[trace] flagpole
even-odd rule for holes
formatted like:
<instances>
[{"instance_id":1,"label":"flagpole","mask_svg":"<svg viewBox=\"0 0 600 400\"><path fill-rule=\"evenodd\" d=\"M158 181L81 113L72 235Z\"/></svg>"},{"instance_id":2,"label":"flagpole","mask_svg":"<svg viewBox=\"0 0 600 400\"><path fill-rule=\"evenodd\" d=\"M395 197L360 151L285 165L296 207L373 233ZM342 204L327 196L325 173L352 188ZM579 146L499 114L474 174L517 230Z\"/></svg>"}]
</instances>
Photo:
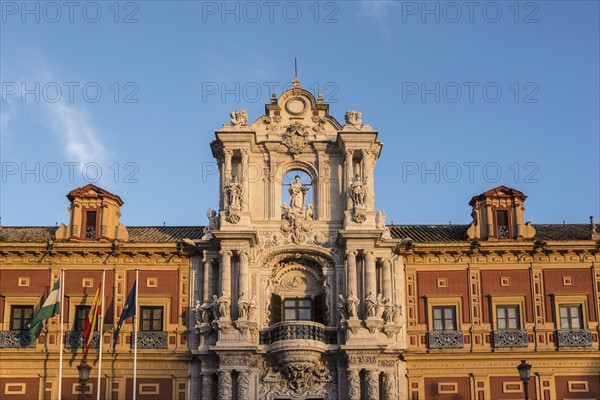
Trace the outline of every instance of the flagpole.
<instances>
[{"instance_id":1,"label":"flagpole","mask_svg":"<svg viewBox=\"0 0 600 400\"><path fill-rule=\"evenodd\" d=\"M104 317L104 313L105 311L104 306L105 284L105 275L106 269L102 269L102 282L101 305L101 312L100 319L98 327L99 333L99 360L98 369L97 392L97 400L100 400L101 384L101 378L102 356L103 333Z\"/></svg>"},{"instance_id":2,"label":"flagpole","mask_svg":"<svg viewBox=\"0 0 600 400\"><path fill-rule=\"evenodd\" d=\"M65 283L64 279L65 273L65 268L61 269L60 286L61 297L60 304L60 334L59 339L60 343L59 358L59 371L58 394L58 400L61 400L62 396L62 381L63 359L63 346L64 314L64 297Z\"/></svg>"},{"instance_id":3,"label":"flagpole","mask_svg":"<svg viewBox=\"0 0 600 400\"><path fill-rule=\"evenodd\" d=\"M136 311L134 315L134 322L133 326L134 336L134 360L133 383L133 400L136 400L136 396L137 390L136 386L137 366L137 343L138 339L137 330L138 315L137 311L138 303L138 290L139 284L138 286L139 269L136 269L135 292L135 303Z\"/></svg>"}]
</instances>

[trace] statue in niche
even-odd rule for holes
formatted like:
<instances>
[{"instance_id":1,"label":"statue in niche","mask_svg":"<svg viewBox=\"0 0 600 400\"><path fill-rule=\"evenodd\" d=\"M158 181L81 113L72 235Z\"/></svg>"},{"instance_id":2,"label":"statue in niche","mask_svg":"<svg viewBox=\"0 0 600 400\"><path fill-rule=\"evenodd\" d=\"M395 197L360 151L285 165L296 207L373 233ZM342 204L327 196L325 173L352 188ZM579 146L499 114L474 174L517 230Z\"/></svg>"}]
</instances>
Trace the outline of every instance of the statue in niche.
<instances>
[{"instance_id":1,"label":"statue in niche","mask_svg":"<svg viewBox=\"0 0 600 400\"><path fill-rule=\"evenodd\" d=\"M303 210L304 206L305 196L309 189L300 182L300 178L297 174L294 179L296 180L290 184L289 192L290 196L290 207L293 211L293 209L298 209Z\"/></svg>"},{"instance_id":2,"label":"statue in niche","mask_svg":"<svg viewBox=\"0 0 600 400\"><path fill-rule=\"evenodd\" d=\"M231 304L230 298L223 293L218 299L217 301L219 309L219 314L221 319L230 319L230 302Z\"/></svg>"},{"instance_id":3,"label":"statue in niche","mask_svg":"<svg viewBox=\"0 0 600 400\"><path fill-rule=\"evenodd\" d=\"M356 297L352 291L351 291L349 296L347 297L346 301L348 312L349 319L350 318L357 318L358 316L358 309L359 301L358 297Z\"/></svg>"},{"instance_id":4,"label":"statue in niche","mask_svg":"<svg viewBox=\"0 0 600 400\"><path fill-rule=\"evenodd\" d=\"M256 313L258 308L258 303L253 299L249 300L248 309L247 319L250 321L254 321L256 317Z\"/></svg>"},{"instance_id":5,"label":"statue in niche","mask_svg":"<svg viewBox=\"0 0 600 400\"><path fill-rule=\"evenodd\" d=\"M337 304L340 320L340 322L343 322L348 319L347 311L347 304L342 294L340 294L338 298L338 306Z\"/></svg>"},{"instance_id":6,"label":"statue in niche","mask_svg":"<svg viewBox=\"0 0 600 400\"><path fill-rule=\"evenodd\" d=\"M377 298L370 291L365 299L365 301L367 309L367 317L376 317L377 313Z\"/></svg>"},{"instance_id":7,"label":"statue in niche","mask_svg":"<svg viewBox=\"0 0 600 400\"><path fill-rule=\"evenodd\" d=\"M364 189L363 184L360 180L360 177L357 175L350 187L350 195L352 199L355 208L365 208L365 202L366 194Z\"/></svg>"},{"instance_id":8,"label":"statue in niche","mask_svg":"<svg viewBox=\"0 0 600 400\"><path fill-rule=\"evenodd\" d=\"M211 323L215 316L215 314L213 311L213 307L212 303L207 301L208 302L203 303L200 309L201 311L202 322L205 323Z\"/></svg>"},{"instance_id":9,"label":"statue in niche","mask_svg":"<svg viewBox=\"0 0 600 400\"><path fill-rule=\"evenodd\" d=\"M383 297L381 293L377 295L376 310L376 317L381 319L384 313L387 302L387 300Z\"/></svg>"},{"instance_id":10,"label":"statue in niche","mask_svg":"<svg viewBox=\"0 0 600 400\"><path fill-rule=\"evenodd\" d=\"M399 324L401 323L402 310L402 306L400 305L395 305L393 306L392 317L392 322Z\"/></svg>"},{"instance_id":11,"label":"statue in niche","mask_svg":"<svg viewBox=\"0 0 600 400\"><path fill-rule=\"evenodd\" d=\"M194 310L194 314L196 326L202 323L202 306L200 300L196 300Z\"/></svg>"},{"instance_id":12,"label":"statue in niche","mask_svg":"<svg viewBox=\"0 0 600 400\"><path fill-rule=\"evenodd\" d=\"M234 210L241 210L243 190L242 184L238 182L236 175L231 178L233 179L227 181L225 185L225 193L227 197L229 209Z\"/></svg>"},{"instance_id":13,"label":"statue in niche","mask_svg":"<svg viewBox=\"0 0 600 400\"><path fill-rule=\"evenodd\" d=\"M250 306L250 300L242 293L239 298L238 301L238 318L243 320L248 319L249 312Z\"/></svg>"},{"instance_id":14,"label":"statue in niche","mask_svg":"<svg viewBox=\"0 0 600 400\"><path fill-rule=\"evenodd\" d=\"M218 320L219 318L219 302L218 297L217 295L213 295L213 299L211 303L209 305L209 309L212 314L212 319L214 320Z\"/></svg>"}]
</instances>

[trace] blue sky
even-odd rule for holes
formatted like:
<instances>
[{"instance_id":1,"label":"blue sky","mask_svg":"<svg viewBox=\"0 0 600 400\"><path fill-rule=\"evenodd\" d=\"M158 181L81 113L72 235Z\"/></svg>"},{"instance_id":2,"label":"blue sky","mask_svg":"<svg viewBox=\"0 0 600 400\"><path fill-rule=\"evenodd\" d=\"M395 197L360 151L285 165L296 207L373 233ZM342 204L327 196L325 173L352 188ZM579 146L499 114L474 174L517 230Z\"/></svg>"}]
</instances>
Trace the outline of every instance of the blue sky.
<instances>
[{"instance_id":1,"label":"blue sky","mask_svg":"<svg viewBox=\"0 0 600 400\"><path fill-rule=\"evenodd\" d=\"M277 95L294 77L294 57L298 58L301 86L323 94L332 114L341 122L346 109L361 110L364 122L376 128L385 146L376 168L376 203L395 224L460 224L470 222L469 199L499 184L516 188L528 195L526 219L536 223L587 223L590 214L600 218L599 67L599 1L402 2L398 1L201 2L195 1L74 2L71 9L62 2L1 2L0 40L1 120L0 152L2 167L0 209L3 226L67 224L67 192L92 181L124 199L122 222L127 225L204 225L206 208L218 206L217 176L208 174L214 161L209 148L215 130L228 121L228 113L241 107L247 110L251 121L261 116L273 88Z\"/></svg>"}]
</instances>

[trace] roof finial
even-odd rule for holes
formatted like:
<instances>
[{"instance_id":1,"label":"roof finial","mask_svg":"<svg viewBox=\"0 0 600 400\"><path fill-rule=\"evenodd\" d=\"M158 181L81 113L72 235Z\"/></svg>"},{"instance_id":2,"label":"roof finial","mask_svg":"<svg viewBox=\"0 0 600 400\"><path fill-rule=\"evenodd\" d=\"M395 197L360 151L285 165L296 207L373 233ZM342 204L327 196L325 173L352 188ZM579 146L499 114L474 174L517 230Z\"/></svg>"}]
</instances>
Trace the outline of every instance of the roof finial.
<instances>
[{"instance_id":1,"label":"roof finial","mask_svg":"<svg viewBox=\"0 0 600 400\"><path fill-rule=\"evenodd\" d=\"M295 65L295 74L293 82L293 88L300 88L300 82L298 78L297 63L297 58L294 59Z\"/></svg>"},{"instance_id":2,"label":"roof finial","mask_svg":"<svg viewBox=\"0 0 600 400\"><path fill-rule=\"evenodd\" d=\"M596 226L594 221L594 217L592 216L590 216L590 219L591 231L593 235L596 234Z\"/></svg>"}]
</instances>

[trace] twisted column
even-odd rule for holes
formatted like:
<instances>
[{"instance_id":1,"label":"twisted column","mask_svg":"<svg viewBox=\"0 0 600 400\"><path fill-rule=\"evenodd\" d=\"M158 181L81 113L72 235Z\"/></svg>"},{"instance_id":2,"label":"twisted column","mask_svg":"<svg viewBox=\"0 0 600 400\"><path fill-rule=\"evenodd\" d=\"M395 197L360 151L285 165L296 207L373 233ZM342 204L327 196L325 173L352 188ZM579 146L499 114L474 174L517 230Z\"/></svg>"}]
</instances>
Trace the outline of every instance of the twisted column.
<instances>
[{"instance_id":1,"label":"twisted column","mask_svg":"<svg viewBox=\"0 0 600 400\"><path fill-rule=\"evenodd\" d=\"M218 400L232 400L232 380L230 371L219 371L218 388Z\"/></svg>"},{"instance_id":2,"label":"twisted column","mask_svg":"<svg viewBox=\"0 0 600 400\"><path fill-rule=\"evenodd\" d=\"M359 371L353 370L349 370L347 374L348 380L348 388L349 400L360 400L360 380Z\"/></svg>"},{"instance_id":3,"label":"twisted column","mask_svg":"<svg viewBox=\"0 0 600 400\"><path fill-rule=\"evenodd\" d=\"M248 372L244 371L239 371L237 379L237 389L238 391L237 396L237 400L250 400L250 380L248 374Z\"/></svg>"},{"instance_id":4,"label":"twisted column","mask_svg":"<svg viewBox=\"0 0 600 400\"><path fill-rule=\"evenodd\" d=\"M369 400L379 400L379 371L373 370L368 370L366 377L366 390L367 388L366 399Z\"/></svg>"}]
</instances>

